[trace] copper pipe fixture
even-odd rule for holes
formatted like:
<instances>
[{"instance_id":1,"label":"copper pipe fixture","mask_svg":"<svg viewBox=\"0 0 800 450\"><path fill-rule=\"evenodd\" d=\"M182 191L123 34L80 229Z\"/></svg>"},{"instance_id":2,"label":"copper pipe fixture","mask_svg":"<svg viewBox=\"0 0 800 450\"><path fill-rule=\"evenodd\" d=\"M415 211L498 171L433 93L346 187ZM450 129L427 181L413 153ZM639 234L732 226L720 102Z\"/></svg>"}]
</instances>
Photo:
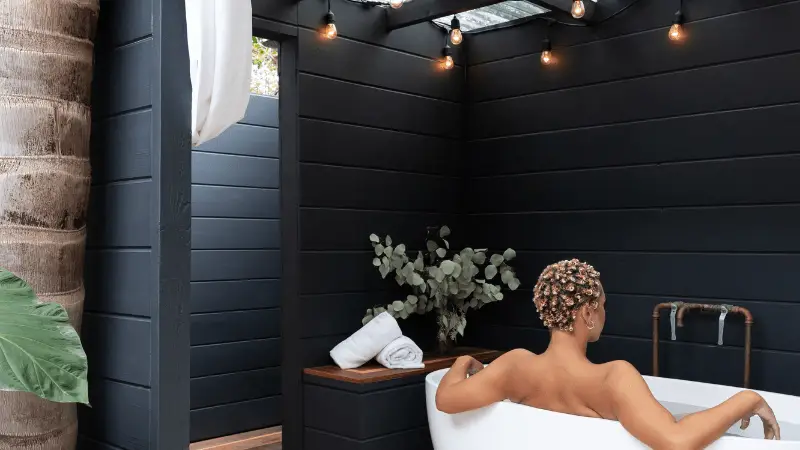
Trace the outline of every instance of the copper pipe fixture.
<instances>
[{"instance_id":1,"label":"copper pipe fixture","mask_svg":"<svg viewBox=\"0 0 800 450\"><path fill-rule=\"evenodd\" d=\"M753 317L750 311L743 307L733 306L718 304L706 304L675 302L677 303L661 303L655 306L653 313L653 376L658 376L658 357L659 325L660 309L671 309L673 305L679 306L676 317L677 327L683 327L683 319L687 310L699 310L702 312L713 312L718 313L722 312L723 305L728 309L728 313L737 314L742 314L745 318L745 352L744 375L744 388L749 388L750 376L751 346L751 330L753 322Z\"/></svg>"}]
</instances>

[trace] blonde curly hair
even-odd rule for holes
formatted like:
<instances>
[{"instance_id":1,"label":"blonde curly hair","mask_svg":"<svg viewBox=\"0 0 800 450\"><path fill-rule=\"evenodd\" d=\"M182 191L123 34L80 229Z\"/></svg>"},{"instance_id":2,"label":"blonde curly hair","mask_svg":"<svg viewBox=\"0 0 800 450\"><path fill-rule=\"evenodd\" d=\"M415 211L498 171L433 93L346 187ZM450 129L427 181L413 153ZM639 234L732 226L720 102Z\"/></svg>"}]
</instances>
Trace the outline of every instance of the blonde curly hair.
<instances>
[{"instance_id":1,"label":"blonde curly hair","mask_svg":"<svg viewBox=\"0 0 800 450\"><path fill-rule=\"evenodd\" d=\"M574 328L574 321L581 306L587 303L594 308L598 307L602 289L599 278L600 274L593 266L575 259L558 261L546 267L539 277L534 289L534 302L541 319L547 328L571 332Z\"/></svg>"}]
</instances>

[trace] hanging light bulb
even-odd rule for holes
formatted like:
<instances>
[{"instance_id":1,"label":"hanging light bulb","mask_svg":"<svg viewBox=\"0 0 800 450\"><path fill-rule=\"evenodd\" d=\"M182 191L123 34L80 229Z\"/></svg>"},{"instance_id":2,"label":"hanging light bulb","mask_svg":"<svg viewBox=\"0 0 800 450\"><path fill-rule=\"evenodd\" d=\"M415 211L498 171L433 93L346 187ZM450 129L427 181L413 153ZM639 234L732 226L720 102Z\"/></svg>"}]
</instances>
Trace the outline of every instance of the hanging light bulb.
<instances>
[{"instance_id":1,"label":"hanging light bulb","mask_svg":"<svg viewBox=\"0 0 800 450\"><path fill-rule=\"evenodd\" d=\"M571 10L571 14L575 19L579 19L583 17L586 12L584 2L581 0L574 0Z\"/></svg>"},{"instance_id":2,"label":"hanging light bulb","mask_svg":"<svg viewBox=\"0 0 800 450\"><path fill-rule=\"evenodd\" d=\"M454 16L451 22L450 42L454 45L460 45L463 41L463 36L462 32L460 28L460 22L456 15Z\"/></svg>"},{"instance_id":3,"label":"hanging light bulb","mask_svg":"<svg viewBox=\"0 0 800 450\"><path fill-rule=\"evenodd\" d=\"M337 28L335 24L335 17L333 12L329 11L325 17L325 21L326 25L322 28L322 34L324 38L331 40L335 39L338 35Z\"/></svg>"},{"instance_id":4,"label":"hanging light bulb","mask_svg":"<svg viewBox=\"0 0 800 450\"><path fill-rule=\"evenodd\" d=\"M542 65L549 65L554 63L554 59L552 55L551 43L549 39L544 39L542 44L541 61Z\"/></svg>"},{"instance_id":5,"label":"hanging light bulb","mask_svg":"<svg viewBox=\"0 0 800 450\"><path fill-rule=\"evenodd\" d=\"M443 50L443 59L441 65L444 70L450 70L455 66L454 61L452 55L452 49L447 44Z\"/></svg>"},{"instance_id":6,"label":"hanging light bulb","mask_svg":"<svg viewBox=\"0 0 800 450\"><path fill-rule=\"evenodd\" d=\"M405 0L390 0L389 2L390 6L394 9L398 9L402 7L404 3Z\"/></svg>"},{"instance_id":7,"label":"hanging light bulb","mask_svg":"<svg viewBox=\"0 0 800 450\"><path fill-rule=\"evenodd\" d=\"M681 10L676 12L674 20L672 25L669 30L669 39L673 41L680 41L684 39L685 35L682 24L683 24L683 15Z\"/></svg>"}]
</instances>

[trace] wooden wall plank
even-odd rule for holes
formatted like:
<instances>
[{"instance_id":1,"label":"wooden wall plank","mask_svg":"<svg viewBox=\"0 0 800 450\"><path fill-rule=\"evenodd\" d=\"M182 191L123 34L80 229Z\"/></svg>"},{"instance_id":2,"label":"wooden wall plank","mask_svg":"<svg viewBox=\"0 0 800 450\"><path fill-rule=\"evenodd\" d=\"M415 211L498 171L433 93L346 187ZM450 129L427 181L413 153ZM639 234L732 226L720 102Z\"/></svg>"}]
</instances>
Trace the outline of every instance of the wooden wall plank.
<instances>
[{"instance_id":1,"label":"wooden wall plank","mask_svg":"<svg viewBox=\"0 0 800 450\"><path fill-rule=\"evenodd\" d=\"M267 398L200 409L191 411L191 441L194 442L207 439L212 437L228 435L251 430L273 426L281 423L281 410L280 406L281 396Z\"/></svg>"},{"instance_id":2,"label":"wooden wall plank","mask_svg":"<svg viewBox=\"0 0 800 450\"><path fill-rule=\"evenodd\" d=\"M192 303L192 313L216 312L235 310L253 309L279 307L281 303L281 282L277 279L266 279L262 280L250 280L228 281L196 282L191 283Z\"/></svg>"},{"instance_id":3,"label":"wooden wall plank","mask_svg":"<svg viewBox=\"0 0 800 450\"><path fill-rule=\"evenodd\" d=\"M341 209L313 208L302 208L300 212L301 236L301 249L306 250L371 250L370 234L375 233L382 237L389 235L395 243L405 243L408 249L422 248L427 226L448 225L454 233L453 238L463 238L466 231L460 229L461 216L453 214L408 212L396 211L372 211ZM348 233L332 233L328 230L344 230Z\"/></svg>"},{"instance_id":4,"label":"wooden wall plank","mask_svg":"<svg viewBox=\"0 0 800 450\"><path fill-rule=\"evenodd\" d=\"M318 32L300 28L298 36L300 49L298 67L301 72L310 73L424 96L457 102L461 100L463 92L464 72L460 66L448 71L440 69L440 61L390 50L383 47L351 40L344 37L331 41L321 39ZM351 64L342 61L360 61L365 63Z\"/></svg>"},{"instance_id":5,"label":"wooden wall plank","mask_svg":"<svg viewBox=\"0 0 800 450\"><path fill-rule=\"evenodd\" d=\"M304 439L304 445L307 450L349 450L353 449L362 450L401 450L405 448L412 448L420 450L428 450L433 449L429 430L427 426L364 441L358 441L341 436L310 428L305 428Z\"/></svg>"},{"instance_id":6,"label":"wooden wall plank","mask_svg":"<svg viewBox=\"0 0 800 450\"><path fill-rule=\"evenodd\" d=\"M93 184L151 176L152 110L144 110L113 117L93 124L91 138L91 148L92 180Z\"/></svg>"},{"instance_id":7,"label":"wooden wall plank","mask_svg":"<svg viewBox=\"0 0 800 450\"><path fill-rule=\"evenodd\" d=\"M99 377L103 377L144 386L151 386L150 336L151 332L151 324L149 319L144 319L84 312L81 332L86 353L92 362L91 369L93 380Z\"/></svg>"},{"instance_id":8,"label":"wooden wall plank","mask_svg":"<svg viewBox=\"0 0 800 450\"><path fill-rule=\"evenodd\" d=\"M81 434L91 433L92 438L118 445L122 448L134 450L148 450L152 448L149 442L150 430L150 390L143 388L98 378L90 383L90 400L92 407L79 406L79 421Z\"/></svg>"},{"instance_id":9,"label":"wooden wall plank","mask_svg":"<svg viewBox=\"0 0 800 450\"><path fill-rule=\"evenodd\" d=\"M205 152L276 158L279 157L279 132L277 128L243 124L234 124L220 135L209 141L202 144L194 149Z\"/></svg>"},{"instance_id":10,"label":"wooden wall plank","mask_svg":"<svg viewBox=\"0 0 800 450\"><path fill-rule=\"evenodd\" d=\"M301 163L300 168L300 175L305 181L301 196L301 205L308 207L327 207L369 209L390 209L400 211L431 211L455 212L459 206L458 198L462 183L456 178L355 168L349 168Z\"/></svg>"},{"instance_id":11,"label":"wooden wall plank","mask_svg":"<svg viewBox=\"0 0 800 450\"><path fill-rule=\"evenodd\" d=\"M300 158L302 162L339 165L453 176L458 176L462 170L461 143L455 140L385 130L309 119L300 119ZM344 148L348 151L335 151Z\"/></svg>"},{"instance_id":12,"label":"wooden wall plank","mask_svg":"<svg viewBox=\"0 0 800 450\"><path fill-rule=\"evenodd\" d=\"M470 130L474 138L493 137L633 121L793 102L800 100L800 86L788 74L800 70L800 52L785 55L769 57L621 81L476 104L471 107ZM533 117L537 120L519 120ZM625 97L624 103L618 100ZM676 93L680 94L677 102Z\"/></svg>"},{"instance_id":13,"label":"wooden wall plank","mask_svg":"<svg viewBox=\"0 0 800 450\"><path fill-rule=\"evenodd\" d=\"M384 290L391 286L392 280L383 280L371 262L374 255L373 251L351 252L301 252L300 256L301 266L301 272L304 281L300 288L300 294L318 294Z\"/></svg>"},{"instance_id":14,"label":"wooden wall plank","mask_svg":"<svg viewBox=\"0 0 800 450\"><path fill-rule=\"evenodd\" d=\"M258 310L214 313L192 314L191 319L192 332L191 339L191 345L215 344L227 342L280 337L280 309L270 309L268 310Z\"/></svg>"},{"instance_id":15,"label":"wooden wall plank","mask_svg":"<svg viewBox=\"0 0 800 450\"><path fill-rule=\"evenodd\" d=\"M94 79L93 91L105 93L93 97L93 111L96 117L103 117L151 105L152 68L154 59L153 38L148 38L113 50L105 57L97 59L95 73L104 74Z\"/></svg>"},{"instance_id":16,"label":"wooden wall plank","mask_svg":"<svg viewBox=\"0 0 800 450\"><path fill-rule=\"evenodd\" d=\"M525 173L555 170L683 161L712 158L791 153L797 151L792 124L800 112L800 104L754 108L615 125L474 141L467 144L469 172L475 176Z\"/></svg>"},{"instance_id":17,"label":"wooden wall plank","mask_svg":"<svg viewBox=\"0 0 800 450\"><path fill-rule=\"evenodd\" d=\"M296 25L297 23L297 16L298 2L295 0L254 0L252 3L252 9L254 17L260 17Z\"/></svg>"},{"instance_id":18,"label":"wooden wall plank","mask_svg":"<svg viewBox=\"0 0 800 450\"><path fill-rule=\"evenodd\" d=\"M86 297L85 308L88 311L123 314L150 317L150 304L148 300L153 284L151 277L152 270L151 261L151 254L149 250L123 250L90 250L86 252L85 271Z\"/></svg>"},{"instance_id":19,"label":"wooden wall plank","mask_svg":"<svg viewBox=\"0 0 800 450\"><path fill-rule=\"evenodd\" d=\"M192 218L192 249L280 249L280 220L268 219L234 219L212 218Z\"/></svg>"},{"instance_id":20,"label":"wooden wall plank","mask_svg":"<svg viewBox=\"0 0 800 450\"><path fill-rule=\"evenodd\" d=\"M149 225L151 218L151 202L152 182L148 180L96 186L91 189L88 223L87 246L92 247L150 247Z\"/></svg>"},{"instance_id":21,"label":"wooden wall plank","mask_svg":"<svg viewBox=\"0 0 800 450\"><path fill-rule=\"evenodd\" d=\"M300 115L307 118L314 118L442 137L457 138L461 136L461 109L458 103L432 99L306 74L299 74Z\"/></svg>"},{"instance_id":22,"label":"wooden wall plank","mask_svg":"<svg viewBox=\"0 0 800 450\"><path fill-rule=\"evenodd\" d=\"M281 275L280 251L276 250L195 250L191 251L192 259L192 281L216 281L277 278Z\"/></svg>"},{"instance_id":23,"label":"wooden wall plank","mask_svg":"<svg viewBox=\"0 0 800 450\"><path fill-rule=\"evenodd\" d=\"M100 6L102 12L99 16L97 34L103 39L97 39L97 46L119 46L139 39L152 34L152 3L135 0L120 0L110 1L102 0Z\"/></svg>"},{"instance_id":24,"label":"wooden wall plank","mask_svg":"<svg viewBox=\"0 0 800 450\"><path fill-rule=\"evenodd\" d=\"M336 15L337 26L341 36L419 55L434 59L440 59L445 37L444 31L431 23L425 23L387 32L385 12L382 8L366 8L356 3L343 0L332 0L332 9ZM299 5L298 23L303 27L318 31L324 24L324 17L327 12L327 0L304 0ZM463 51L456 47L453 57L457 64L461 64L463 60Z\"/></svg>"},{"instance_id":25,"label":"wooden wall plank","mask_svg":"<svg viewBox=\"0 0 800 450\"><path fill-rule=\"evenodd\" d=\"M210 345L193 346L191 350L191 377L198 377L280 366L281 362L281 338L276 338L263 339Z\"/></svg>"},{"instance_id":26,"label":"wooden wall plank","mask_svg":"<svg viewBox=\"0 0 800 450\"><path fill-rule=\"evenodd\" d=\"M278 108L279 100L277 97L266 96L251 94L244 118L238 122L241 124L246 124L265 127L277 128L279 125Z\"/></svg>"},{"instance_id":27,"label":"wooden wall plank","mask_svg":"<svg viewBox=\"0 0 800 450\"><path fill-rule=\"evenodd\" d=\"M197 184L242 187L277 188L279 184L278 170L280 162L276 159L251 157L198 152L192 152L192 183Z\"/></svg>"},{"instance_id":28,"label":"wooden wall plank","mask_svg":"<svg viewBox=\"0 0 800 450\"><path fill-rule=\"evenodd\" d=\"M192 217L260 218L279 218L279 191L262 189L215 186L192 186Z\"/></svg>"},{"instance_id":29,"label":"wooden wall plank","mask_svg":"<svg viewBox=\"0 0 800 450\"><path fill-rule=\"evenodd\" d=\"M661 28L613 39L597 41L583 45L553 49L559 64L552 66L542 66L538 53L476 66L469 70L471 100L478 101L509 97L583 85L644 76L664 72L781 54L800 50L800 41L791 38L797 33L792 18L800 14L800 4L794 2L732 15L723 19L699 21L687 25L690 41L680 46L665 38L665 30ZM731 36L738 35L752 37L734 45L729 45ZM639 52L640 48L647 48L648 52ZM769 27L770 33L760 32Z\"/></svg>"},{"instance_id":30,"label":"wooden wall plank","mask_svg":"<svg viewBox=\"0 0 800 450\"><path fill-rule=\"evenodd\" d=\"M625 35L639 33L660 28L665 35L673 19L677 5L670 2L641 2L599 27L553 27L550 37L556 47L574 46L601 39L605 40ZM546 24L540 20L523 25L482 33L472 36L467 47L469 63L475 65L540 52L541 48L540 44L545 35ZM794 0L755 0L744 2L704 2L686 3L683 7L684 14L691 27L696 22L706 20L712 21L724 19L720 17L744 11L772 6L793 1Z\"/></svg>"},{"instance_id":31,"label":"wooden wall plank","mask_svg":"<svg viewBox=\"0 0 800 450\"><path fill-rule=\"evenodd\" d=\"M191 408L195 409L244 401L252 399L280 395L280 367L275 368L263 369L197 378L191 379Z\"/></svg>"}]
</instances>

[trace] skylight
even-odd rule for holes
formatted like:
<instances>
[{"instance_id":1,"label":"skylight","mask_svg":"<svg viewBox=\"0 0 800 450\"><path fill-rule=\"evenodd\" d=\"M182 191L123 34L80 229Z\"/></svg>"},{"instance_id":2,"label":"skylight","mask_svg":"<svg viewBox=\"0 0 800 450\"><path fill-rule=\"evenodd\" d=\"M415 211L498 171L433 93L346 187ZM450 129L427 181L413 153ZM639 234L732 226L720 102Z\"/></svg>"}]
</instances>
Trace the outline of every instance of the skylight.
<instances>
[{"instance_id":1,"label":"skylight","mask_svg":"<svg viewBox=\"0 0 800 450\"><path fill-rule=\"evenodd\" d=\"M533 4L526 1L518 0L520 1L507 1L457 14L461 24L461 30L465 32L475 32L485 28L494 26L524 18L542 14L548 12L548 10ZM449 28L453 15L440 18L433 20L438 24L443 25Z\"/></svg>"}]
</instances>

